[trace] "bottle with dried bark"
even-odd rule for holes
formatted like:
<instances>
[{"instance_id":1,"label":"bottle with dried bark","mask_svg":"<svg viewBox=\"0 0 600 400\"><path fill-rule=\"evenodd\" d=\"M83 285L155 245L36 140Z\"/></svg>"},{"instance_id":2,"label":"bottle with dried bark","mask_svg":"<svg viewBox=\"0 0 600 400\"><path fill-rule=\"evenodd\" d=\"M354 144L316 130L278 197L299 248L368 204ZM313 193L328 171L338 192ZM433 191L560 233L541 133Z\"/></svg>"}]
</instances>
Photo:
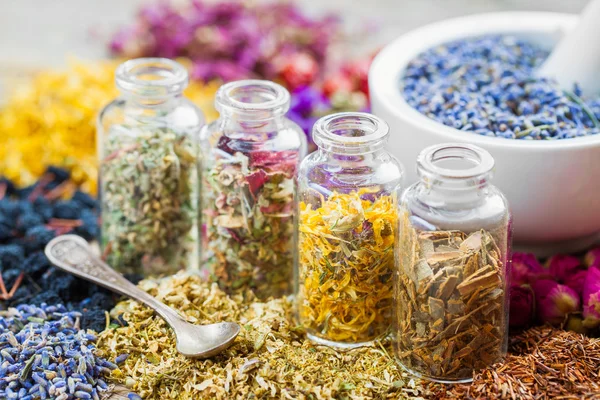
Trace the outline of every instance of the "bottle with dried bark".
<instances>
[{"instance_id":1,"label":"bottle with dried bark","mask_svg":"<svg viewBox=\"0 0 600 400\"><path fill-rule=\"evenodd\" d=\"M463 144L443 144L427 148L419 156L416 166L421 180L408 188L401 198L399 214L399 234L395 250L396 259L394 349L398 360L403 367L418 376L440 382L469 382L474 372L502 360L506 353L508 324L508 287L507 276L511 238L511 221L507 201L500 191L490 183L494 161L488 152L476 146Z\"/></svg>"}]
</instances>

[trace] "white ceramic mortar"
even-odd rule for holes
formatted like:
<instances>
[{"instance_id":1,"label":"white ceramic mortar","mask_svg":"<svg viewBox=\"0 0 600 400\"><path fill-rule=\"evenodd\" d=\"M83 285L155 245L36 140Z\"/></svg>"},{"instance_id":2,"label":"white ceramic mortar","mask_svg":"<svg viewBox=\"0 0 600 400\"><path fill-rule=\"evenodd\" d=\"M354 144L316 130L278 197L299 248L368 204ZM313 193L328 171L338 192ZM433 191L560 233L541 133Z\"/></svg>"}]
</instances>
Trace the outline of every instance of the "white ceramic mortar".
<instances>
[{"instance_id":1,"label":"white ceramic mortar","mask_svg":"<svg viewBox=\"0 0 600 400\"><path fill-rule=\"evenodd\" d=\"M553 141L529 141L487 137L454 129L432 120L421 114L406 103L399 88L406 65L419 54L429 48L457 39L488 34L510 34L526 39L550 49L565 32L575 27L578 16L567 14L536 12L482 14L448 20L428 25L405 34L384 48L375 59L370 71L369 80L373 113L387 121L391 129L388 149L406 166L408 183L412 184L417 179L415 165L418 153L427 146L445 142L466 142L478 145L490 151L496 161L494 184L502 190L508 199L514 219L514 238L517 243L535 249L541 248L546 253L582 248L597 240L600 229L600 135Z\"/></svg>"}]
</instances>

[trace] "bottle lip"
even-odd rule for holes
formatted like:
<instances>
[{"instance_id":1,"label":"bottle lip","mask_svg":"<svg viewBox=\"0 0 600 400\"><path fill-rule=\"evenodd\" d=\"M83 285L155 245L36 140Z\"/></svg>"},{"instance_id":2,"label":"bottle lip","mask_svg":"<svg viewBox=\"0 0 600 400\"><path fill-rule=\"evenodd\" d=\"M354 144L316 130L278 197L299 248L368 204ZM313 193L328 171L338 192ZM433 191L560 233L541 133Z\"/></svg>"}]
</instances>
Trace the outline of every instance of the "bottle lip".
<instances>
[{"instance_id":1,"label":"bottle lip","mask_svg":"<svg viewBox=\"0 0 600 400\"><path fill-rule=\"evenodd\" d=\"M351 154L362 154L372 152L382 148L387 140L389 133L389 127L386 122L374 115L361 112L343 112L326 116L319 119L313 127L312 134L314 142L322 149L338 153Z\"/></svg>"},{"instance_id":2,"label":"bottle lip","mask_svg":"<svg viewBox=\"0 0 600 400\"><path fill-rule=\"evenodd\" d=\"M285 114L289 110L291 97L289 92L282 86L273 82L265 80L239 80L222 85L217 92L215 101L215 105L220 114L230 110L236 113L251 119L266 119L273 116Z\"/></svg>"},{"instance_id":3,"label":"bottle lip","mask_svg":"<svg viewBox=\"0 0 600 400\"><path fill-rule=\"evenodd\" d=\"M441 180L463 180L476 179L479 181L485 181L491 177L495 163L494 159L489 152L478 146L470 144L460 143L445 143L431 146L423 150L419 155L417 161L417 172L423 178ZM452 166L444 166L444 164L452 163Z\"/></svg>"},{"instance_id":4,"label":"bottle lip","mask_svg":"<svg viewBox=\"0 0 600 400\"><path fill-rule=\"evenodd\" d=\"M141 97L161 98L168 97L181 93L188 86L188 72L184 66L173 60L166 58L157 58L150 57L142 58L132 59L120 64L116 71L115 78L117 87L122 91Z\"/></svg>"}]
</instances>

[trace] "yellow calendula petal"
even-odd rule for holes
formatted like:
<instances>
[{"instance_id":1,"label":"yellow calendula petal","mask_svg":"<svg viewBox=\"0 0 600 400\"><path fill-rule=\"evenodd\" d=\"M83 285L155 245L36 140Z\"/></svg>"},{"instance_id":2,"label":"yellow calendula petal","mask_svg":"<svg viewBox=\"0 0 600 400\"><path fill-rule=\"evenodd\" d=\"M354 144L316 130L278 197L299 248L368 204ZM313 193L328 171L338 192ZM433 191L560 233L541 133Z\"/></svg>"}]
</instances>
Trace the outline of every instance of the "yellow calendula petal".
<instances>
[{"instance_id":1,"label":"yellow calendula petal","mask_svg":"<svg viewBox=\"0 0 600 400\"><path fill-rule=\"evenodd\" d=\"M327 200L323 199L319 207L315 208L309 204L300 203L299 226L300 319L303 325L314 334L329 340L352 343L368 341L385 334L391 322L392 278L394 263L392 247L397 214L394 197L390 196L379 196L373 201L360 197L375 192L364 189L350 194L333 193Z\"/></svg>"}]
</instances>

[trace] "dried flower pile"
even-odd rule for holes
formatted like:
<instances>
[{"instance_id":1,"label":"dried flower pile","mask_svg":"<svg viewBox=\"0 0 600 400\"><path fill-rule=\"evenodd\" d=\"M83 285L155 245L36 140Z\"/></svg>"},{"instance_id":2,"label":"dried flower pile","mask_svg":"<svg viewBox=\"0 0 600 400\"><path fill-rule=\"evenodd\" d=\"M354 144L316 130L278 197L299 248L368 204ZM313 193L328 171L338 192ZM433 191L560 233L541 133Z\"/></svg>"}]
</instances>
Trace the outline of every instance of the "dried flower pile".
<instances>
[{"instance_id":1,"label":"dried flower pile","mask_svg":"<svg viewBox=\"0 0 600 400\"><path fill-rule=\"evenodd\" d=\"M122 360L118 370L113 371L111 378L150 400L178 399L185 400L204 398L227 399L268 398L285 399L378 398L395 398L420 394L420 386L400 371L388 354L389 348L379 346L367 347L340 353L323 346L314 346L304 339L304 334L291 323L292 303L284 298L269 301L265 303L254 301L250 293L228 296L215 285L211 285L194 276L176 275L158 282L142 281L140 287L186 315L189 321L196 323L211 323L224 320L239 321L243 330L232 347L210 360L195 360L183 357L176 352L174 340L165 323L148 309L132 301L121 302L111 313L115 316L121 312L128 325L107 330L99 337L98 346L103 357Z\"/></svg>"},{"instance_id":2,"label":"dried flower pile","mask_svg":"<svg viewBox=\"0 0 600 400\"><path fill-rule=\"evenodd\" d=\"M505 286L504 257L491 234L485 230L477 231L469 235L459 231L428 231L418 232L410 225L409 218L404 216L400 230L399 267L396 292L398 297L395 342L398 359L406 367L419 374L444 380L470 379L474 370L479 370L501 360L506 350L507 319L505 309Z\"/></svg>"},{"instance_id":3,"label":"dried flower pile","mask_svg":"<svg viewBox=\"0 0 600 400\"><path fill-rule=\"evenodd\" d=\"M198 173L198 151L195 139L187 135L181 135L166 128L137 128L113 126L109 132L105 145L105 156L100 165L102 201L102 242L107 263L122 272L149 275L170 274L188 266L194 242L192 229L198 217L199 190Z\"/></svg>"},{"instance_id":4,"label":"dried flower pile","mask_svg":"<svg viewBox=\"0 0 600 400\"><path fill-rule=\"evenodd\" d=\"M206 251L203 255L211 272L224 290L231 291L250 287L258 297L265 299L271 296L277 297L292 293L293 271L293 236L294 232L293 217L294 198L293 193L293 178L301 156L299 151L292 150L273 152L250 149L248 143L237 144L227 136L221 136L203 174L204 185L203 192L203 224L206 228ZM243 146L244 152L235 150Z\"/></svg>"},{"instance_id":5,"label":"dried flower pile","mask_svg":"<svg viewBox=\"0 0 600 400\"><path fill-rule=\"evenodd\" d=\"M550 52L534 44L508 36L491 35L455 41L427 50L411 61L403 78L401 89L408 103L421 113L450 127L486 136L512 139L543 140L566 139L600 133L600 97L593 97L585 100L581 98L581 91L576 85L572 92L562 91L555 81L534 76L535 69L543 63Z\"/></svg>"},{"instance_id":6,"label":"dried flower pile","mask_svg":"<svg viewBox=\"0 0 600 400\"><path fill-rule=\"evenodd\" d=\"M330 341L345 343L362 343L378 338L388 332L392 319L392 310L394 257L393 251L397 213L394 200L390 195L373 196L368 190L363 189L349 194L334 193L327 200L323 199L319 207L313 208L311 204L299 203L299 258L298 262L299 276L298 304L300 321L310 335Z\"/></svg>"},{"instance_id":7,"label":"dried flower pile","mask_svg":"<svg viewBox=\"0 0 600 400\"><path fill-rule=\"evenodd\" d=\"M545 399L597 399L600 393L600 339L592 339L580 334L543 327L531 329L511 339L509 354L504 362L493 366L475 375L472 385L458 385L446 386L431 384L428 388L432 399L501 399L522 400Z\"/></svg>"},{"instance_id":8,"label":"dried flower pile","mask_svg":"<svg viewBox=\"0 0 600 400\"><path fill-rule=\"evenodd\" d=\"M546 323L592 336L600 336L600 248L596 248L589 251L581 258L569 255L556 255L547 260L546 265L542 265L532 254L514 253L513 258L510 321L511 328L520 329L528 327L534 324L542 324Z\"/></svg>"},{"instance_id":9,"label":"dried flower pile","mask_svg":"<svg viewBox=\"0 0 600 400\"><path fill-rule=\"evenodd\" d=\"M57 165L65 167L72 171L72 178L87 193L96 194L97 162L95 132L96 116L100 109L117 95L114 83L114 71L119 63L111 61L90 63L71 61L65 70L45 70L35 74L29 83L17 86L0 111L0 172L18 184L29 184L42 175L48 165ZM209 119L214 119L216 113L212 105L214 95L218 87L217 83L204 84L193 81L184 94L200 107Z\"/></svg>"},{"instance_id":10,"label":"dried flower pile","mask_svg":"<svg viewBox=\"0 0 600 400\"><path fill-rule=\"evenodd\" d=\"M144 56L177 57L189 57L193 63L191 78L203 81L218 79L225 81L253 78L282 81L291 89L313 83L324 71L329 49L340 33L340 25L335 17L329 16L318 18L309 17L294 4L286 2L274 2L264 3L256 2L192 0L188 2L159 2L141 7L136 22L117 33L109 47L118 57L133 58Z\"/></svg>"},{"instance_id":11,"label":"dried flower pile","mask_svg":"<svg viewBox=\"0 0 600 400\"><path fill-rule=\"evenodd\" d=\"M20 305L15 308L0 312L0 398L28 400L39 399L53 399L57 400L86 399L100 400L100 394L107 391L109 387L105 380L112 370L116 368L116 364L96 356L95 346L96 336L79 328L81 313L69 311L63 306L40 306Z\"/></svg>"},{"instance_id":12,"label":"dried flower pile","mask_svg":"<svg viewBox=\"0 0 600 400\"><path fill-rule=\"evenodd\" d=\"M82 186L85 191L95 193L96 187L95 117L99 110L117 94L114 88L114 70L118 64L111 62L86 64L72 60L65 71L42 71L34 76L30 83L17 87L0 112L0 171L18 184L29 184L42 175L47 165L58 165L65 166L72 170L73 180Z\"/></svg>"}]
</instances>

